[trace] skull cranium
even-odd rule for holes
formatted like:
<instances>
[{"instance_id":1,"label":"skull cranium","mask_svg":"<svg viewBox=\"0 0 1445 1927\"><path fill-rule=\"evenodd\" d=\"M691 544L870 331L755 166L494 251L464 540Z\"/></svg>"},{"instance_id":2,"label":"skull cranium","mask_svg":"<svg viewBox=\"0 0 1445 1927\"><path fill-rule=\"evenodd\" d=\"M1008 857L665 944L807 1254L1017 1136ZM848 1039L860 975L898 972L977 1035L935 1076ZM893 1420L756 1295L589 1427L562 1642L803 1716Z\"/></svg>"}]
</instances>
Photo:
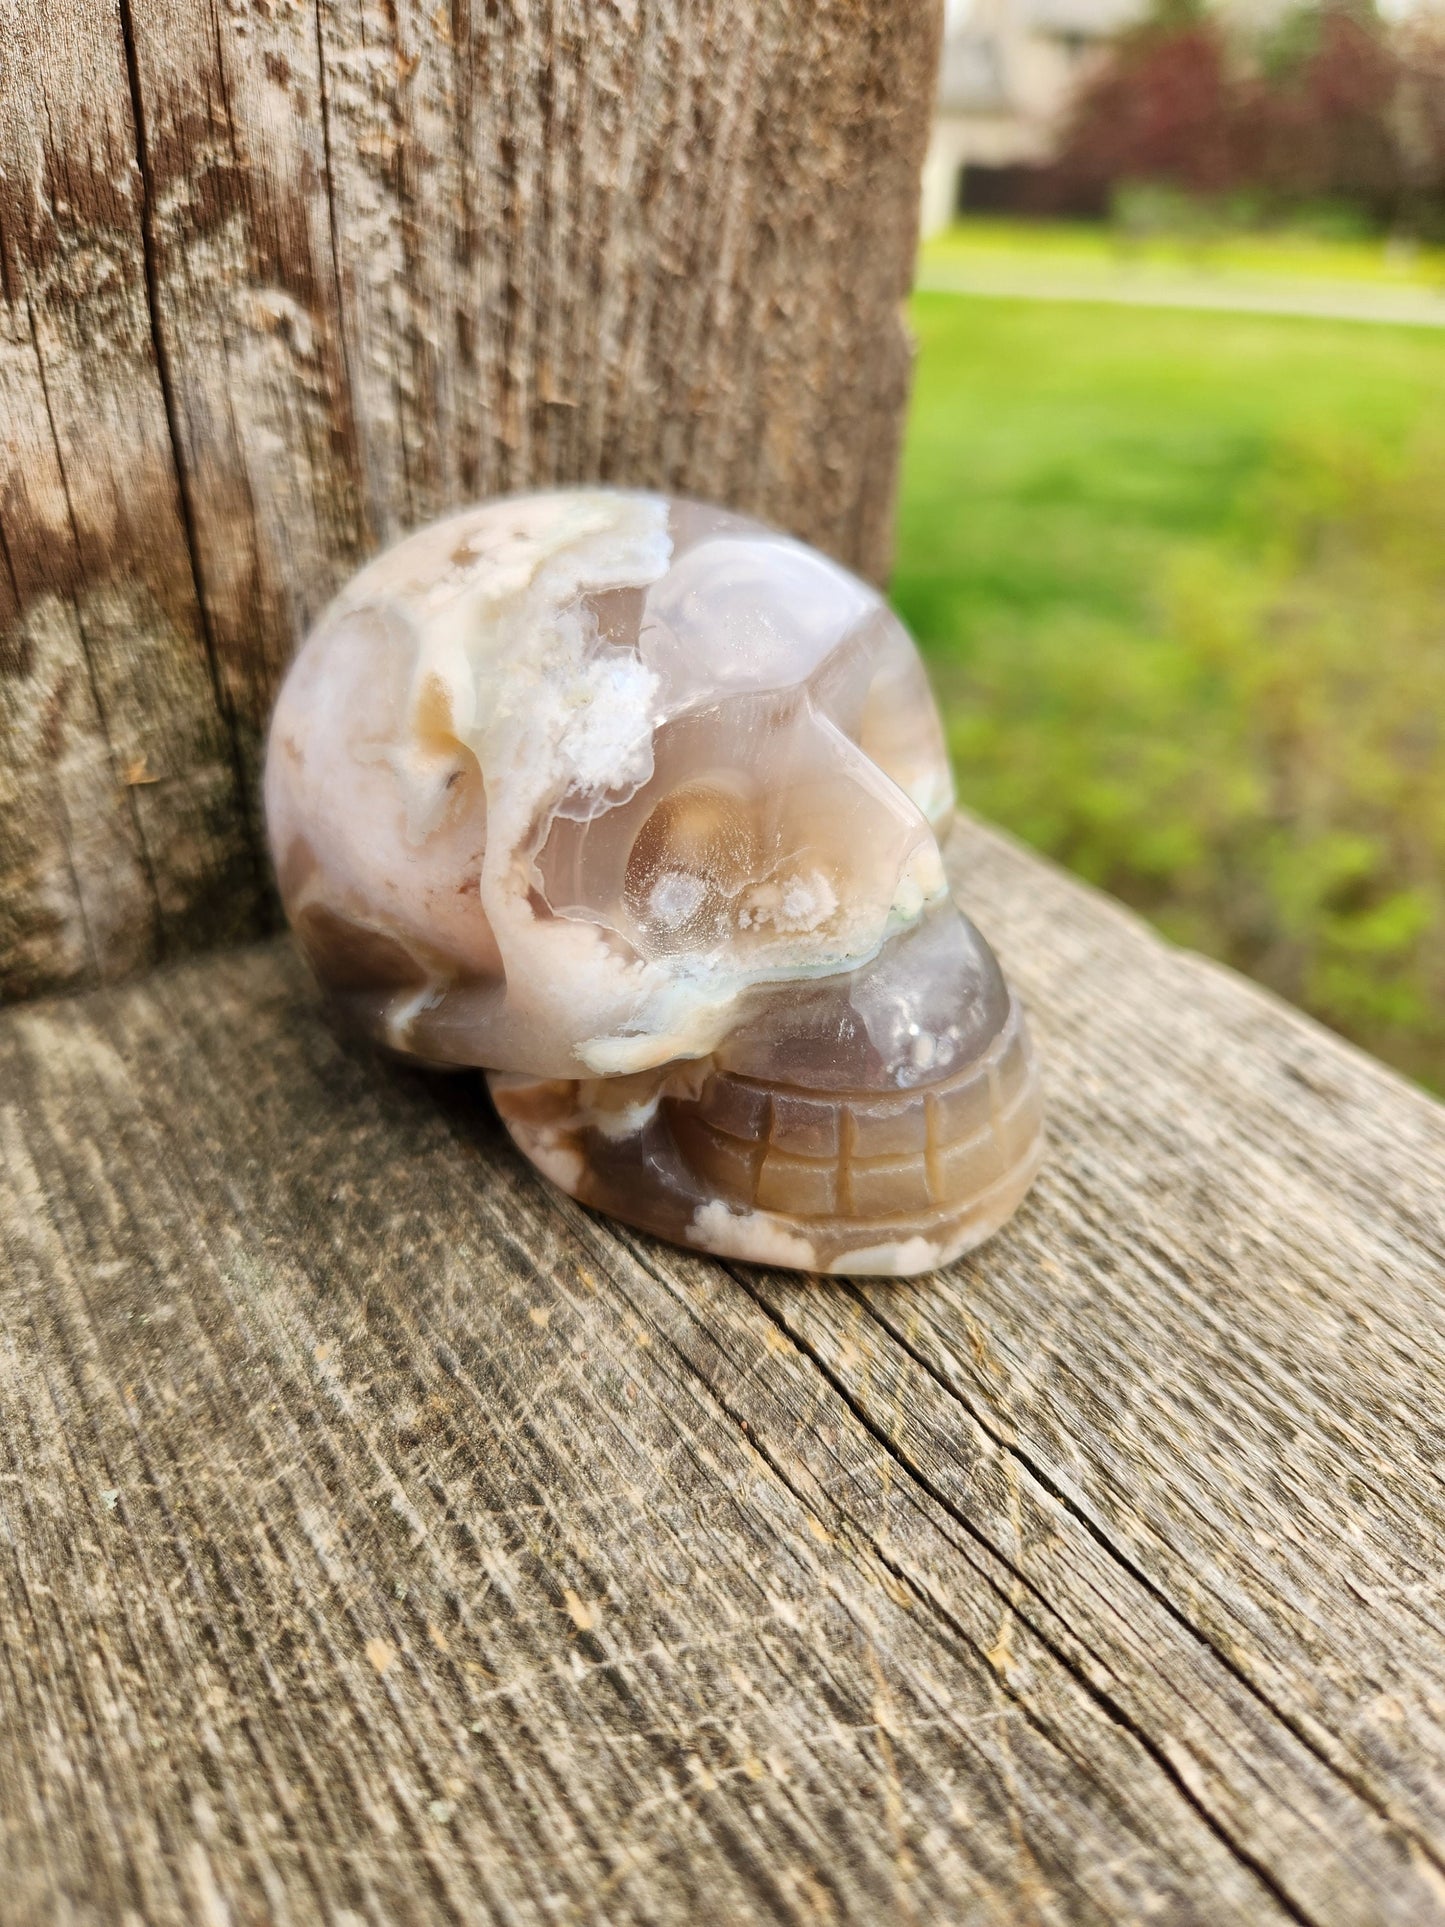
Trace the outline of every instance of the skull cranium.
<instances>
[{"instance_id":1,"label":"skull cranium","mask_svg":"<svg viewBox=\"0 0 1445 1927\"><path fill-rule=\"evenodd\" d=\"M679 1241L747 1258L849 1273L921 1271L977 1243L1007 1218L1034 1176L1041 1142L1037 1084L1022 1018L986 945L950 899L937 839L952 810L952 786L938 718L916 649L876 592L819 554L736 514L655 495L596 489L495 500L416 533L363 569L320 619L286 678L271 726L266 808L285 908L319 976L371 1034L426 1061L482 1066L513 1138L542 1171L582 1200Z\"/></svg>"}]
</instances>

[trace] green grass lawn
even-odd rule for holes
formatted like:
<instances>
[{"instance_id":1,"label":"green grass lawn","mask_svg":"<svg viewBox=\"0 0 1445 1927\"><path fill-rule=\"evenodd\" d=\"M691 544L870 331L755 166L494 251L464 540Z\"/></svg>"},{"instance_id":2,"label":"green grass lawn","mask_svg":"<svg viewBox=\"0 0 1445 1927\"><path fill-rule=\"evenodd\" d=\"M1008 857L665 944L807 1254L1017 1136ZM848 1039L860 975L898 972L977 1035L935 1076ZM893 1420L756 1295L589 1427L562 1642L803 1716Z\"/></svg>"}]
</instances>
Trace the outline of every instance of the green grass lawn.
<instances>
[{"instance_id":1,"label":"green grass lawn","mask_svg":"<svg viewBox=\"0 0 1445 1927\"><path fill-rule=\"evenodd\" d=\"M1445 1089L1445 333L1425 329L921 293L912 310L920 350L904 467L894 600L928 655L944 702L964 800L1149 913L1167 931L1247 969L1418 1077Z\"/></svg>"},{"instance_id":2,"label":"green grass lawn","mask_svg":"<svg viewBox=\"0 0 1445 1927\"><path fill-rule=\"evenodd\" d=\"M1222 280L1299 282L1445 290L1445 249L1399 242L1387 238L1327 239L1305 232L1172 232L1136 233L1100 224L975 219L959 223L926 243L919 263L924 274L953 268L1008 269L1075 280L1084 277L1106 280L1123 272L1142 272L1161 277L1209 275Z\"/></svg>"}]
</instances>

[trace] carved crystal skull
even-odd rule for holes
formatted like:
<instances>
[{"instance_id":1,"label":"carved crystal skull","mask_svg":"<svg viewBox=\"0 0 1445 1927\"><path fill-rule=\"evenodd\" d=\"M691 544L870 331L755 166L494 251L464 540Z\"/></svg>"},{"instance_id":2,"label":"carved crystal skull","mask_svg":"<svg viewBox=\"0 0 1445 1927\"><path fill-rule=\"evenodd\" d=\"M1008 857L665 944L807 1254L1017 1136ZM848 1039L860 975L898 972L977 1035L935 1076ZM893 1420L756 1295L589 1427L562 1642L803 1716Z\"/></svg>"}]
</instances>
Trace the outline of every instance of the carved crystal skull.
<instances>
[{"instance_id":1,"label":"carved crystal skull","mask_svg":"<svg viewBox=\"0 0 1445 1927\"><path fill-rule=\"evenodd\" d=\"M485 1067L497 1107L517 1145L547 1177L584 1202L683 1244L763 1262L850 1274L919 1272L980 1243L1010 1215L1035 1175L1042 1141L1038 1087L1023 1019L986 944L951 900L937 839L952 811L952 785L937 713L914 645L875 591L823 556L738 514L650 494L597 489L494 500L411 535L364 568L322 616L287 675L271 724L265 786L269 830L286 911L319 978L374 1038L424 1061Z\"/></svg>"}]
</instances>

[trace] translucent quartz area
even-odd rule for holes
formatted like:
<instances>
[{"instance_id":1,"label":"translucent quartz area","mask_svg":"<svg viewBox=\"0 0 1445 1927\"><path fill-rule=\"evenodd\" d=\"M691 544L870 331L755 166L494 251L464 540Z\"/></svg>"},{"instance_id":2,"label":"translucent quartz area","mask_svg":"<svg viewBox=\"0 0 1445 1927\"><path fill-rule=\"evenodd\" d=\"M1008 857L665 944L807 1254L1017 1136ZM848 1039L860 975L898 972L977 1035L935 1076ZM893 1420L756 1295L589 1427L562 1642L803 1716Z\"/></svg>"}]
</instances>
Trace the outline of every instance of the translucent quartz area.
<instances>
[{"instance_id":1,"label":"translucent quartz area","mask_svg":"<svg viewBox=\"0 0 1445 1927\"><path fill-rule=\"evenodd\" d=\"M677 1241L733 1256L840 1273L914 1273L975 1245L1007 1218L1032 1179L1041 1149L1038 1089L1022 1018L984 941L951 902L937 840L952 811L952 787L936 708L913 643L874 590L806 546L721 509L639 493L593 489L496 500L418 532L363 569L324 614L287 675L272 722L265 779L268 826L286 911L317 974L359 1026L388 1046L431 1062L483 1066L514 1140L545 1174L581 1200Z\"/></svg>"}]
</instances>

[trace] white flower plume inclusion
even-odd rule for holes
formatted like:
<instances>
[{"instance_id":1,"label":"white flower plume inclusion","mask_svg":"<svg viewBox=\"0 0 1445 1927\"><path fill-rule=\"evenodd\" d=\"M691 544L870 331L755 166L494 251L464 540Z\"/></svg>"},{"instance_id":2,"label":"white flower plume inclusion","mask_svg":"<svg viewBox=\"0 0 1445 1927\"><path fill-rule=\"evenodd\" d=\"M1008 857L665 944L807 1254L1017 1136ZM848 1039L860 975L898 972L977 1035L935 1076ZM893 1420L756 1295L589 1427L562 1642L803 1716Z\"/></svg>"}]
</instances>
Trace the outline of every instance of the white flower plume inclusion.
<instances>
[{"instance_id":1,"label":"white flower plume inclusion","mask_svg":"<svg viewBox=\"0 0 1445 1927\"><path fill-rule=\"evenodd\" d=\"M912 1274L953 1258L1004 1223L1033 1179L1042 1143L1038 1085L1022 1017L985 942L951 900L937 842L953 803L940 723L915 646L875 591L820 554L737 514L649 494L593 489L494 500L413 534L361 570L321 618L289 671L271 724L266 773L267 820L286 911L319 977L370 1034L427 1062L482 1066L514 1141L549 1178L585 1202L676 1241L735 1257L836 1273Z\"/></svg>"}]
</instances>

